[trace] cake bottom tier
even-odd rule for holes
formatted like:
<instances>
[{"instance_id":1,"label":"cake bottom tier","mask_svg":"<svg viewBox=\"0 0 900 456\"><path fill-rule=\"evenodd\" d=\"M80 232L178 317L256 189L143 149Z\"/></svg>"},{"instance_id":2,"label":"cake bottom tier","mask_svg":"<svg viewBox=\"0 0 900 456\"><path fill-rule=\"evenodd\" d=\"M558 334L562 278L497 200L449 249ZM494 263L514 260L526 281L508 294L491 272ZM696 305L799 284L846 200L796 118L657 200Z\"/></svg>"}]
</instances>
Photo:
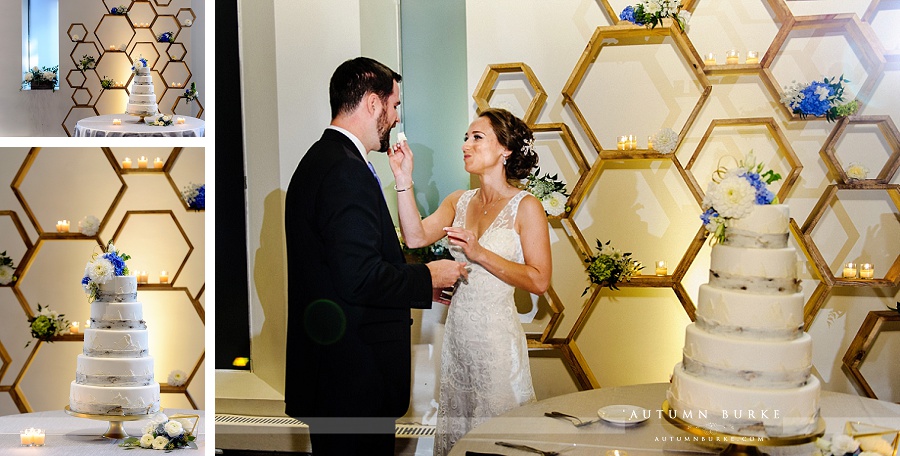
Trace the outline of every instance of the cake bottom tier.
<instances>
[{"instance_id":1,"label":"cake bottom tier","mask_svg":"<svg viewBox=\"0 0 900 456\"><path fill-rule=\"evenodd\" d=\"M820 383L816 377L810 375L808 383L800 387L779 389L738 387L720 384L687 373L680 362L676 367L667 395L671 414L690 424L717 432L742 436L783 437L809 434L816 429L819 413Z\"/></svg>"},{"instance_id":2,"label":"cake bottom tier","mask_svg":"<svg viewBox=\"0 0 900 456\"><path fill-rule=\"evenodd\" d=\"M88 414L116 416L129 415L144 415L158 412L160 408L160 387L158 383L145 386L122 387L118 386L103 387L78 384L73 380L70 391L70 409L75 412Z\"/></svg>"},{"instance_id":3,"label":"cake bottom tier","mask_svg":"<svg viewBox=\"0 0 900 456\"><path fill-rule=\"evenodd\" d=\"M158 108L156 104L137 104L127 103L126 114L137 115L150 116L154 115L158 112Z\"/></svg>"}]
</instances>

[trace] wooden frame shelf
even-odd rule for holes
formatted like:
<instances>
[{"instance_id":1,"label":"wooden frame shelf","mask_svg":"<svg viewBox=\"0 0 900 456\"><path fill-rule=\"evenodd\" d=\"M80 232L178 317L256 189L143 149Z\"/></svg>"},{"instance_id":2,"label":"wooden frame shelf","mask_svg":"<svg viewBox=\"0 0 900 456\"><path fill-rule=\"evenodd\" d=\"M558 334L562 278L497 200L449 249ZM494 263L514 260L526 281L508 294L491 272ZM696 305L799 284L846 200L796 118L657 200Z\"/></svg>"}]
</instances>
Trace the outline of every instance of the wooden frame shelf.
<instances>
[{"instance_id":1,"label":"wooden frame shelf","mask_svg":"<svg viewBox=\"0 0 900 456\"><path fill-rule=\"evenodd\" d=\"M889 322L900 322L900 313L893 311L870 311L867 315L857 334L852 341L842 359L843 366L849 373L851 378L868 398L879 399L860 370L861 366L881 332L885 331L884 325Z\"/></svg>"}]
</instances>

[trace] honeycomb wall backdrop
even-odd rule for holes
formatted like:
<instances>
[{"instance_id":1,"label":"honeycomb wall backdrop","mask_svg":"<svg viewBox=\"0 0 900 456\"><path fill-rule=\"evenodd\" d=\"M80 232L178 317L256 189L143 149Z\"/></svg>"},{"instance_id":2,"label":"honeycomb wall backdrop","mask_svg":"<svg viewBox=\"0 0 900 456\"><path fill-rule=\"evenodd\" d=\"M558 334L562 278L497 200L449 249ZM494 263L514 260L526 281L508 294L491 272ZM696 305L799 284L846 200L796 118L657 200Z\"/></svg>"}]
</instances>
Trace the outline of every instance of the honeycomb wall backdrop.
<instances>
[{"instance_id":1,"label":"honeycomb wall backdrop","mask_svg":"<svg viewBox=\"0 0 900 456\"><path fill-rule=\"evenodd\" d=\"M118 248L133 257L127 263L132 271L147 271L150 283L137 288L150 333L150 353L155 359L155 379L161 384L163 408L204 408L204 322L205 318L204 237L204 211L189 209L179 194L189 183L203 184L205 151L201 148L113 148L2 148L3 163L0 172L0 218L0 252L5 250L15 263L18 280L0 288L0 415L61 409L68 404L69 384L74 378L76 356L82 351L82 338L71 334L51 343L32 341L27 320L41 303L84 326L91 310L80 283L87 260L112 238ZM72 231L77 231L78 221L89 214L101 219L101 230L91 237L76 232L64 234L55 232L57 220L70 220ZM166 384L172 370L184 371L189 380L182 387ZM123 169L121 164L127 156L137 168L139 156L148 157L150 169ZM167 270L170 284L159 285L159 274ZM165 164L159 169L151 169L157 157Z\"/></svg>"},{"instance_id":2,"label":"honeycomb wall backdrop","mask_svg":"<svg viewBox=\"0 0 900 456\"><path fill-rule=\"evenodd\" d=\"M555 2L503 0L493 2L467 1L467 72L471 114L487 105L507 108L538 126L564 124L571 132L571 142L560 132L538 133L540 167L566 180L575 209L562 220L550 220L554 268L551 298L564 306L550 333L532 341L532 367L539 398L592 387L668 381L675 363L680 362L685 326L691 321L698 287L707 281L710 252L699 219L701 198L716 167L753 150L757 159L785 177L774 188L793 216L791 243L797 250L806 307L807 328L814 340L814 368L828 389L900 401L900 327L895 318L880 316L883 326L862 325L868 316L900 301L900 182L897 172L900 150L896 126L900 121L900 35L892 25L900 16L900 3L880 1L695 0L683 2L692 15L686 34L669 26L650 30L615 21L628 2L621 0L566 0ZM849 80L847 94L863 103L859 115L835 124L819 119L799 120L780 105L778 92L793 81L809 81L842 75ZM654 261L666 260L668 276L638 278L617 291L593 289L581 297L588 280L580 260L600 240L632 253L652 276ZM667 127L680 134L679 148L667 156L647 149L647 137ZM847 262L875 264L874 281L842 280L841 267ZM870 170L866 180L849 182L845 171L850 163L860 163ZM638 151L616 151L616 137L631 134L638 136ZM723 65L731 48L740 52L739 65ZM744 64L747 50L759 52L760 64ZM707 53L715 53L718 67L702 63ZM549 303L536 314L553 314ZM519 310L529 319L527 301ZM545 92L546 102L532 105Z\"/></svg>"}]
</instances>

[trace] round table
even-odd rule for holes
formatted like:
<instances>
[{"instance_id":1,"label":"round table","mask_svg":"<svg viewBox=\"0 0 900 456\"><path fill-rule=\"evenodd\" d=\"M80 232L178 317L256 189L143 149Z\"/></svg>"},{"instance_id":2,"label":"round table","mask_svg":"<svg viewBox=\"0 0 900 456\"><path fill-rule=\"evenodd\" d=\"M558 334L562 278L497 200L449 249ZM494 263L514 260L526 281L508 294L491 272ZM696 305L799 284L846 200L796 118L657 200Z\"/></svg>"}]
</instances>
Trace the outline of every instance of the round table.
<instances>
[{"instance_id":1,"label":"round table","mask_svg":"<svg viewBox=\"0 0 900 456\"><path fill-rule=\"evenodd\" d=\"M668 382L618 387L607 387L558 396L520 407L485 422L464 436L450 452L449 456L465 456L467 451L515 456L524 456L529 453L495 445L496 440L527 445L547 451L560 451L562 456L612 455L618 449L620 455L637 456L681 453L692 454L715 454L731 443L742 443L738 441L724 442L704 441L668 423L663 415L662 404L666 397ZM822 391L820 403L821 414L826 423L826 435L843 432L846 422L853 420L900 430L900 405L852 395ZM625 426L601 422L578 428L563 420L543 416L545 412L556 411L576 416L582 419L597 419L600 407L618 404L627 404L639 406L651 411L651 418L641 424ZM764 452L774 455L807 455L812 453L813 443L789 447L764 447Z\"/></svg>"},{"instance_id":2,"label":"round table","mask_svg":"<svg viewBox=\"0 0 900 456\"><path fill-rule=\"evenodd\" d=\"M0 454L7 456L65 456L87 454L94 456L112 455L121 456L125 448L117 446L124 440L120 439L107 439L100 436L108 429L108 422L70 416L64 410L60 410L12 415L0 416ZM199 452L191 451L187 454L200 456L205 454L205 419L203 410L185 410L167 409L163 412L170 416L179 414L200 416L194 443L198 446ZM20 431L29 428L45 429L45 445L41 447L24 447L20 445ZM147 420L123 422L125 430L132 436L140 438L142 427L147 424Z\"/></svg>"},{"instance_id":3,"label":"round table","mask_svg":"<svg viewBox=\"0 0 900 456\"><path fill-rule=\"evenodd\" d=\"M203 137L205 133L205 124L204 120L186 116L172 116L173 124L169 126L152 126L139 122L140 118L126 114L110 114L92 117L88 117L80 120L76 124L73 135L75 137ZM173 123L177 117L182 117L186 120L184 124ZM113 125L113 119L121 119L121 125Z\"/></svg>"}]
</instances>

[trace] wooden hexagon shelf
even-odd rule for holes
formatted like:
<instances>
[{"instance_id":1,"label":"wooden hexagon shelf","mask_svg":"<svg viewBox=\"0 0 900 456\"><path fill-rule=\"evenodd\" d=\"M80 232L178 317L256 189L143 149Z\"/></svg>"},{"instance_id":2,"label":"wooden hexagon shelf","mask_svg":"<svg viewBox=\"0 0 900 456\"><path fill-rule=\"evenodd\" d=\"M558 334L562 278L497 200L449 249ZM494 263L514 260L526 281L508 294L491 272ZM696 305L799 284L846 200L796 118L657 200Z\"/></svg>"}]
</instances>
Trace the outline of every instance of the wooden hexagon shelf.
<instances>
[{"instance_id":1,"label":"wooden hexagon shelf","mask_svg":"<svg viewBox=\"0 0 900 456\"><path fill-rule=\"evenodd\" d=\"M592 36L562 91L563 103L571 108L574 115L599 154L606 150L603 148L575 100L575 95L589 69L596 60L602 49L607 46L614 46L607 41L619 42L623 40L655 37L660 38L670 37L675 45L676 50L687 63L691 73L701 86L702 91L697 102L679 132L679 145L710 94L712 87L701 67L701 63L698 59L696 51L682 31L671 20L666 19L663 26L659 26L653 29L634 25L621 25L598 27ZM626 21L622 24L631 24Z\"/></svg>"},{"instance_id":2,"label":"wooden hexagon shelf","mask_svg":"<svg viewBox=\"0 0 900 456\"><path fill-rule=\"evenodd\" d=\"M781 86L770 69L774 58L785 45L793 30L811 29L825 31L836 32L853 42L861 55L857 56L869 75L855 96L864 99L870 95L882 73L886 63L880 43L869 25L859 20L856 14L850 14L835 14L795 17L791 27L783 33L779 33L764 57L762 63L763 69L762 80L776 98L780 100ZM800 116L791 112L783 103L778 104L788 118L799 120ZM822 77L829 77L838 75L822 75ZM814 117L811 119L825 119L821 118Z\"/></svg>"},{"instance_id":3,"label":"wooden hexagon shelf","mask_svg":"<svg viewBox=\"0 0 900 456\"><path fill-rule=\"evenodd\" d=\"M79 42L83 41L86 37L88 32L86 26L82 23L73 23L67 30L67 35L71 41L75 42Z\"/></svg>"},{"instance_id":4,"label":"wooden hexagon shelf","mask_svg":"<svg viewBox=\"0 0 900 456\"><path fill-rule=\"evenodd\" d=\"M159 14L154 19L150 26L154 36L158 38L163 32L170 32L173 33L169 42L175 42L181 31L182 27L175 15L169 15Z\"/></svg>"},{"instance_id":5,"label":"wooden hexagon shelf","mask_svg":"<svg viewBox=\"0 0 900 456\"><path fill-rule=\"evenodd\" d=\"M76 68L77 68L82 56L87 55L98 56L102 56L102 52L95 42L82 41L77 42L70 54L72 61ZM77 54L79 57L75 58Z\"/></svg>"},{"instance_id":6,"label":"wooden hexagon shelf","mask_svg":"<svg viewBox=\"0 0 900 456\"><path fill-rule=\"evenodd\" d=\"M873 389L860 371L861 366L880 334L889 329L884 329L884 325L892 321L896 327L900 320L900 314L896 311L869 311L857 334L852 341L842 359L843 367L849 372L852 379L867 397L878 399Z\"/></svg>"},{"instance_id":7,"label":"wooden hexagon shelf","mask_svg":"<svg viewBox=\"0 0 900 456\"><path fill-rule=\"evenodd\" d=\"M523 73L535 94L528 106L522 120L527 124L532 125L536 120L545 102L547 95L540 83L529 66L521 62L516 63L494 64L488 66L485 71L480 80L473 96L477 106L476 112L479 114L490 108L490 100L493 94L495 85L500 74L509 73Z\"/></svg>"},{"instance_id":8,"label":"wooden hexagon shelf","mask_svg":"<svg viewBox=\"0 0 900 456\"><path fill-rule=\"evenodd\" d=\"M189 106L189 104L186 97L182 95L177 97L174 102L171 109L173 114L177 114L177 109L180 104L182 104L182 100L185 100L184 104ZM196 116L198 118L202 118L204 110L204 108L198 96L192 103L196 103L199 108L199 110Z\"/></svg>"},{"instance_id":9,"label":"wooden hexagon shelf","mask_svg":"<svg viewBox=\"0 0 900 456\"><path fill-rule=\"evenodd\" d=\"M18 264L14 272L14 276L19 277L24 273L25 267L33 253L34 246L29 237L16 212L9 210L0 211L0 217L9 217L25 247L25 251L22 257L17 260ZM6 285L0 285L0 287L12 287L16 285L16 280ZM5 246L2 251L8 251ZM7 245L8 240L3 243Z\"/></svg>"},{"instance_id":10,"label":"wooden hexagon shelf","mask_svg":"<svg viewBox=\"0 0 900 456\"><path fill-rule=\"evenodd\" d=\"M94 31L94 34L97 38L101 48L105 51L120 51L124 53L125 49L119 49L122 44L126 44L131 42L136 34L127 16L121 15L105 14L101 19Z\"/></svg>"},{"instance_id":11,"label":"wooden hexagon shelf","mask_svg":"<svg viewBox=\"0 0 900 456\"><path fill-rule=\"evenodd\" d=\"M160 76L164 82L164 86L168 89L175 89L184 90L192 77L190 69L184 61L166 61L165 65L160 72ZM165 74L168 73L168 78Z\"/></svg>"},{"instance_id":12,"label":"wooden hexagon shelf","mask_svg":"<svg viewBox=\"0 0 900 456\"><path fill-rule=\"evenodd\" d=\"M177 42L179 43L170 43L166 50L166 53L171 60L176 61L182 61L186 55L187 51L183 43Z\"/></svg>"},{"instance_id":13,"label":"wooden hexagon shelf","mask_svg":"<svg viewBox=\"0 0 900 456\"><path fill-rule=\"evenodd\" d=\"M698 203L702 202L705 193L693 174L692 169L713 132L715 128L722 126L726 127L747 126L765 126L769 134L778 146L778 150L790 166L790 172L785 176L777 195L780 200L784 200L798 179L803 166L793 149L789 141L772 117L759 118L714 119L710 124L685 167L690 187Z\"/></svg>"},{"instance_id":14,"label":"wooden hexagon shelf","mask_svg":"<svg viewBox=\"0 0 900 456\"><path fill-rule=\"evenodd\" d=\"M124 216L111 239L118 240L121 233L124 229L130 217L134 215L168 215L172 220L174 224L187 246L187 251L178 268L175 273L169 275L169 280L167 284L139 284L139 289L171 289L187 262L194 249L195 248L172 210L131 210L126 212Z\"/></svg>"},{"instance_id":15,"label":"wooden hexagon shelf","mask_svg":"<svg viewBox=\"0 0 900 456\"><path fill-rule=\"evenodd\" d=\"M72 69L68 73L65 79L71 88L78 88L83 87L86 80L86 76L82 70ZM72 79L74 74L74 80Z\"/></svg>"},{"instance_id":16,"label":"wooden hexagon shelf","mask_svg":"<svg viewBox=\"0 0 900 456\"><path fill-rule=\"evenodd\" d=\"M128 8L128 19L133 28L149 28L149 24L151 24L158 14L152 3L148 0L134 0Z\"/></svg>"},{"instance_id":17,"label":"wooden hexagon shelf","mask_svg":"<svg viewBox=\"0 0 900 456\"><path fill-rule=\"evenodd\" d=\"M821 151L826 163L839 179L841 184L852 185L868 182L883 184L889 183L900 167L900 132L892 121L890 116L850 116L839 120L827 139ZM866 124L877 125L891 152L884 166L875 178L869 179L855 180L848 177L844 167L837 155L836 146L846 131L848 127L855 124Z\"/></svg>"},{"instance_id":18,"label":"wooden hexagon shelf","mask_svg":"<svg viewBox=\"0 0 900 456\"><path fill-rule=\"evenodd\" d=\"M83 87L79 87L74 90L71 96L71 98L75 104L75 106L88 106L93 97L89 89Z\"/></svg>"},{"instance_id":19,"label":"wooden hexagon shelf","mask_svg":"<svg viewBox=\"0 0 900 456\"><path fill-rule=\"evenodd\" d=\"M895 0L872 0L867 9L863 15L862 20L869 24L873 24L878 14L884 10L889 9L900 9L900 4ZM883 54L887 62L900 62L900 51L896 50L884 50Z\"/></svg>"},{"instance_id":20,"label":"wooden hexagon shelf","mask_svg":"<svg viewBox=\"0 0 900 456\"><path fill-rule=\"evenodd\" d=\"M196 15L192 8L180 8L175 15L179 22L183 27L191 27L196 19Z\"/></svg>"},{"instance_id":21,"label":"wooden hexagon shelf","mask_svg":"<svg viewBox=\"0 0 900 456\"><path fill-rule=\"evenodd\" d=\"M534 133L558 132L570 155L573 158L582 174L586 172L590 169L590 165L583 152L575 140L569 127L564 123L549 123L545 124L539 124L531 125L531 128Z\"/></svg>"}]
</instances>

